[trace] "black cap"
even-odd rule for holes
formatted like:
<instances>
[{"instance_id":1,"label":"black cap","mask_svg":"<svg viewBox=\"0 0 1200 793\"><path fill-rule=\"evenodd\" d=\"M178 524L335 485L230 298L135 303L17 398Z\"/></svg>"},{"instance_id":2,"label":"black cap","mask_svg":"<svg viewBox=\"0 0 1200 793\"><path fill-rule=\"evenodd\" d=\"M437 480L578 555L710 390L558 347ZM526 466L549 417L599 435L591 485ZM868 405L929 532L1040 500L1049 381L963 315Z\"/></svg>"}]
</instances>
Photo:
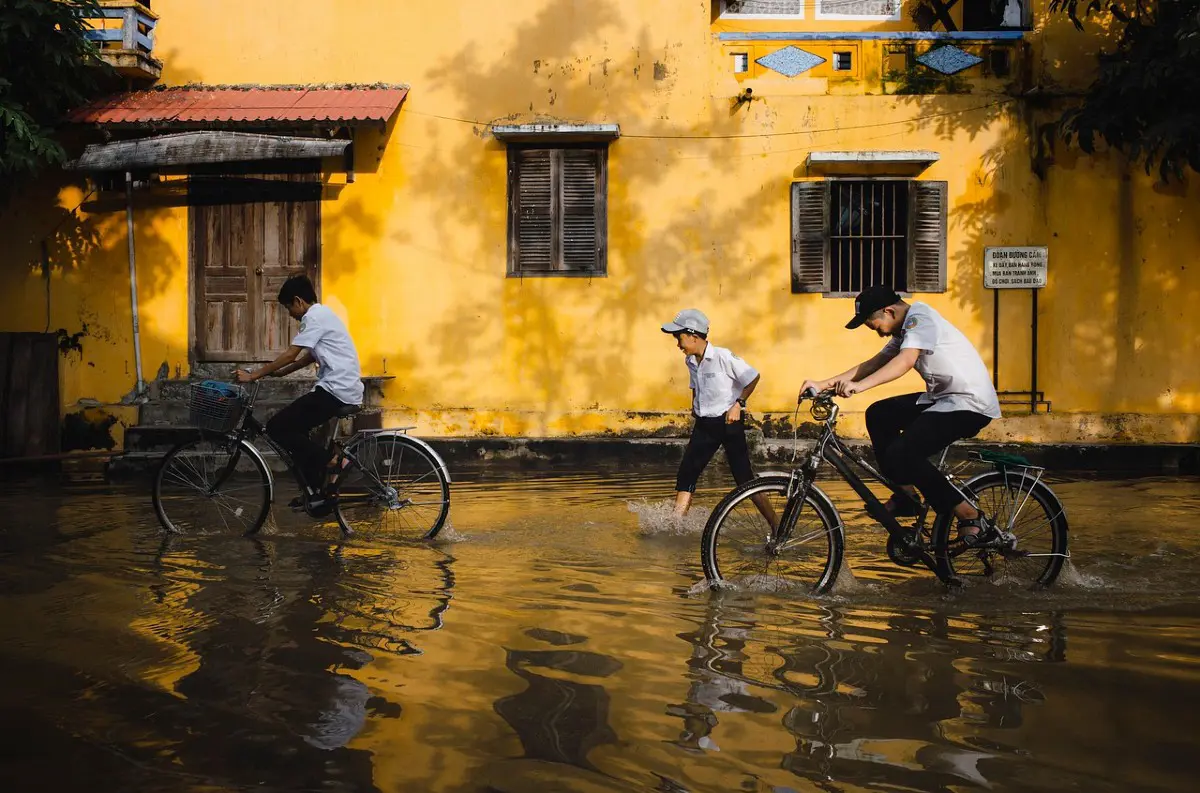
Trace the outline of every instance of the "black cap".
<instances>
[{"instance_id":1,"label":"black cap","mask_svg":"<svg viewBox=\"0 0 1200 793\"><path fill-rule=\"evenodd\" d=\"M880 285L876 285L863 290L855 299L855 314L851 321L846 324L846 329L854 329L860 327L874 312L900 302L900 297L893 289Z\"/></svg>"}]
</instances>

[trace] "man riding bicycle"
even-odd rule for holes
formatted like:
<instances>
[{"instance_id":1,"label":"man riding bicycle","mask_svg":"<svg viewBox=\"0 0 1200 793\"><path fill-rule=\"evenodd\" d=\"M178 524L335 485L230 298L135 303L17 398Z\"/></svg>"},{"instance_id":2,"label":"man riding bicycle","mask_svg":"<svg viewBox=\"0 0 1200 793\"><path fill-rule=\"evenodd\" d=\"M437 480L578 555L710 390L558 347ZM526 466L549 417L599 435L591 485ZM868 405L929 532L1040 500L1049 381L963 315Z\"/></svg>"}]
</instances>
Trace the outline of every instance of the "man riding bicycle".
<instances>
[{"instance_id":1,"label":"man riding bicycle","mask_svg":"<svg viewBox=\"0 0 1200 793\"><path fill-rule=\"evenodd\" d=\"M974 508L928 458L957 440L972 437L1001 414L997 395L982 359L966 337L932 308L923 302L906 303L890 288L875 285L862 291L855 300L855 315L845 328L852 329L864 325L890 341L878 354L838 375L824 380L805 380L800 395L811 389L819 391L833 390L844 398L893 381L915 368L927 384L926 392L892 397L875 402L866 411L867 429L882 473L905 490L909 497L892 496L885 506L894 517L916 517L920 512L916 489L939 514L953 513L957 517L959 538L970 548L988 541L991 528Z\"/></svg>"}]
</instances>

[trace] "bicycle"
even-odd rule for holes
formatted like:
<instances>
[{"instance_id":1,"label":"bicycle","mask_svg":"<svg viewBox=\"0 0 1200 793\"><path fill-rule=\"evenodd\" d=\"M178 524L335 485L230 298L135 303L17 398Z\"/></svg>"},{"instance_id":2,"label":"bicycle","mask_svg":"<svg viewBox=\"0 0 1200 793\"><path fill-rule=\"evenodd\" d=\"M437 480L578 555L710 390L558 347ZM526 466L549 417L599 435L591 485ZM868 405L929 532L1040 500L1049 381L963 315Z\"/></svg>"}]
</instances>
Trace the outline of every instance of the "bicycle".
<instances>
[{"instance_id":1,"label":"bicycle","mask_svg":"<svg viewBox=\"0 0 1200 793\"><path fill-rule=\"evenodd\" d=\"M868 515L888 530L887 554L892 561L908 568L922 563L944 583L955 587L966 580L1019 581L1036 588L1051 586L1069 555L1067 517L1061 502L1044 480L1045 469L1014 455L984 451L971 453L969 458L993 467L964 481L959 475L964 465L951 469L946 462L949 447L943 451L938 467L973 506L980 510L989 526L979 544L972 547L950 537L955 523L953 514L936 514L927 526L930 508L925 503L911 528L902 526L851 467L852 462L895 494L903 491L863 460L853 456L835 432L839 411L832 390L813 395L810 390L800 400L811 399L810 414L824 426L815 445L803 463L789 474L773 472L748 481L725 496L710 515L702 537L702 564L707 579L714 587L734 579L768 574L803 583L815 593L827 592L836 581L844 556L844 524L831 499L814 483L822 463L829 463L862 500Z\"/></svg>"},{"instance_id":2,"label":"bicycle","mask_svg":"<svg viewBox=\"0 0 1200 793\"><path fill-rule=\"evenodd\" d=\"M261 383L251 390L225 383L207 381L192 385L189 403L191 421L198 435L181 442L166 454L154 478L153 505L162 527L170 533L188 533L216 527L250 536L262 529L274 501L275 485L272 470L253 441L262 438L296 479L301 495L309 492L306 482L286 451L265 434L264 427L252 413ZM411 427L359 430L342 441L340 424L360 411L357 406L345 406L332 421L327 442L331 457L330 478L337 477L328 489L334 501L333 513L344 537L386 535L409 539L433 539L442 528L449 512L451 478L445 462L427 442L406 434ZM311 513L304 495L290 506ZM319 482L312 489L320 493Z\"/></svg>"}]
</instances>

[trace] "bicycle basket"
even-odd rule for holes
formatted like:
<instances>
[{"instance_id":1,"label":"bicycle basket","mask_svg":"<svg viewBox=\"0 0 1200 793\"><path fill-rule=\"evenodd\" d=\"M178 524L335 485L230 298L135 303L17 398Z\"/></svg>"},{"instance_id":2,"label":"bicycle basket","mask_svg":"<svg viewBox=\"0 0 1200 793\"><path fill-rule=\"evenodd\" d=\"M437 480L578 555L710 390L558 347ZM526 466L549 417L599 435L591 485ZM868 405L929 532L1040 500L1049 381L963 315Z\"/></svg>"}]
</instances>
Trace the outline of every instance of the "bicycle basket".
<instances>
[{"instance_id":1,"label":"bicycle basket","mask_svg":"<svg viewBox=\"0 0 1200 793\"><path fill-rule=\"evenodd\" d=\"M219 432L229 432L237 426L244 414L248 398L246 390L241 387L218 381L208 380L191 386L189 404L190 423L198 428Z\"/></svg>"}]
</instances>

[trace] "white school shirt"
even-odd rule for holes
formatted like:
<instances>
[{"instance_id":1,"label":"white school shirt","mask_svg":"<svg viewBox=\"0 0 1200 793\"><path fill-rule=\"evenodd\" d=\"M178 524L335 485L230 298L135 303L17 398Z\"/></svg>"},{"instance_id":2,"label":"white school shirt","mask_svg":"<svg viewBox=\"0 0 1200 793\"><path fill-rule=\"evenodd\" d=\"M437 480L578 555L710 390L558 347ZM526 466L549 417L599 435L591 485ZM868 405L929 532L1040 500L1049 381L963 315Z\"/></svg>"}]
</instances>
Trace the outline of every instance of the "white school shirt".
<instances>
[{"instance_id":1,"label":"white school shirt","mask_svg":"<svg viewBox=\"0 0 1200 793\"><path fill-rule=\"evenodd\" d=\"M744 388L759 376L758 371L728 350L709 343L701 359L697 360L696 356L688 356L686 360L690 375L690 385L694 393L692 409L694 414L701 417L724 416L740 396Z\"/></svg>"},{"instance_id":2,"label":"white school shirt","mask_svg":"<svg viewBox=\"0 0 1200 793\"><path fill-rule=\"evenodd\" d=\"M332 310L318 303L311 306L301 320L299 332L292 341L292 345L309 349L318 364L318 376L316 387L321 387L344 404L361 405L364 393L359 360L355 346L343 322Z\"/></svg>"},{"instance_id":3,"label":"white school shirt","mask_svg":"<svg viewBox=\"0 0 1200 793\"><path fill-rule=\"evenodd\" d=\"M915 302L909 307L901 332L889 341L882 351L891 360L903 349L920 349L915 368L927 384L927 391L918 398L918 404L930 404L928 410L938 412L969 411L1000 419L1001 412L996 392L987 369L976 349L964 335L931 307L921 302Z\"/></svg>"}]
</instances>

